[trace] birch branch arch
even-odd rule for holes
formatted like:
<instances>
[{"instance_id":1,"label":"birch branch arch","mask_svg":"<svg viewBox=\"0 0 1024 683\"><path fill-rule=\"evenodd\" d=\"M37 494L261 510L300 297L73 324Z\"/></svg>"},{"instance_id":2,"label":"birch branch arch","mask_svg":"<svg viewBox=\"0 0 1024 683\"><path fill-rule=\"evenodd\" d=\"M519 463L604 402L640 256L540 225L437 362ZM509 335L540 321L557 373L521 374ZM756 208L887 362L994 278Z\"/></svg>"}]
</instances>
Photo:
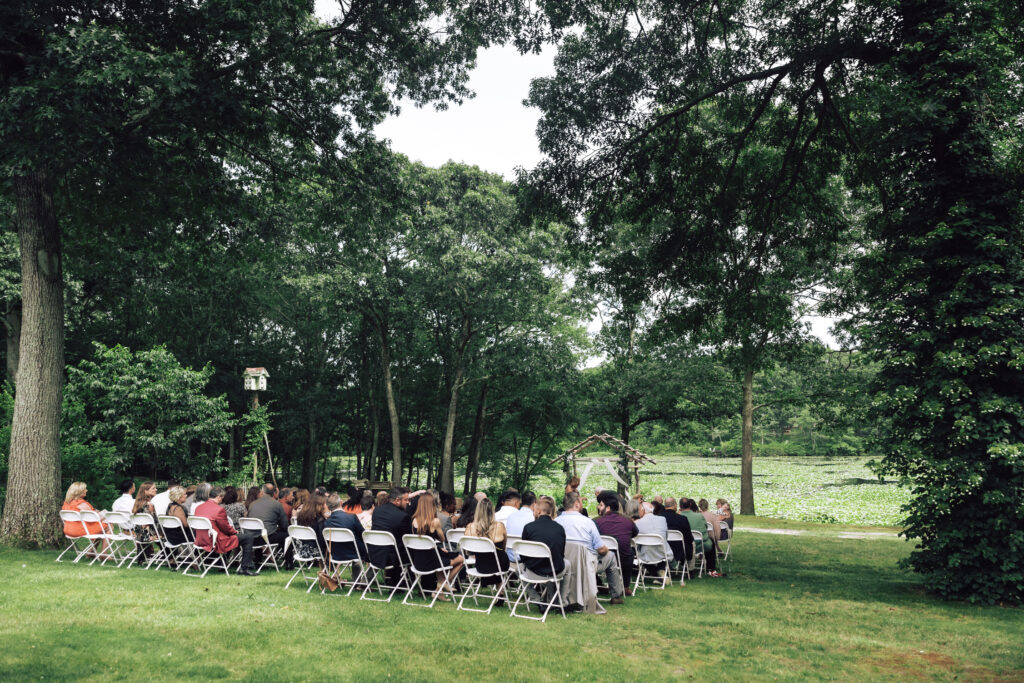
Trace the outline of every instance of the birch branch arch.
<instances>
[{"instance_id":1,"label":"birch branch arch","mask_svg":"<svg viewBox=\"0 0 1024 683\"><path fill-rule=\"evenodd\" d=\"M589 436L553 460L549 464L560 462L571 464L573 475L580 477L580 490L584 488L586 480L595 465L603 465L611 475L628 493L631 483L622 477L632 477L634 487L639 489L639 468L645 464L657 464L653 459L619 439L608 434ZM619 467L614 466L609 457L600 455L582 455L586 450L598 444L606 445L621 456ZM584 465L581 475L576 471L580 464Z\"/></svg>"}]
</instances>

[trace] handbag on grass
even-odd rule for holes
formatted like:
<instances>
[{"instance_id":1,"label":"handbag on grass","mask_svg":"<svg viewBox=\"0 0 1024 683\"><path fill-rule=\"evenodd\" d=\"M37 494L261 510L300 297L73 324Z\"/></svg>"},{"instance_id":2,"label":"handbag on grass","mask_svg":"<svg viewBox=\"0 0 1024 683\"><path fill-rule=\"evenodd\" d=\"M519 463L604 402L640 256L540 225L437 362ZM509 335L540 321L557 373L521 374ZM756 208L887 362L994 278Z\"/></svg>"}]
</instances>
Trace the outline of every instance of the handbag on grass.
<instances>
[{"instance_id":1,"label":"handbag on grass","mask_svg":"<svg viewBox=\"0 0 1024 683\"><path fill-rule=\"evenodd\" d=\"M339 582L331 576L324 570L320 570L318 573L317 581L322 590L329 590L333 593L339 587Z\"/></svg>"}]
</instances>

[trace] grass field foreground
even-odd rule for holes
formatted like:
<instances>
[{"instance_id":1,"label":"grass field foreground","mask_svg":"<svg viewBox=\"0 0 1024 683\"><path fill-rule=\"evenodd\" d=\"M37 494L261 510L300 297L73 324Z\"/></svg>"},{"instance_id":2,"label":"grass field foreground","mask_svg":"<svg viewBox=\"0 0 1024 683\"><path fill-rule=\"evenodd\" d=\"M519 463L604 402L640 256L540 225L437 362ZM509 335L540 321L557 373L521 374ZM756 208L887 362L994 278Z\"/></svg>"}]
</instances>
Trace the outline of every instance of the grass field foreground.
<instances>
[{"instance_id":1,"label":"grass field foreground","mask_svg":"<svg viewBox=\"0 0 1024 683\"><path fill-rule=\"evenodd\" d=\"M841 539L835 526L758 520L757 527L802 530L803 536L739 531L726 578L692 580L685 586L641 594L603 616L552 617L544 624L510 618L505 610L489 615L458 612L449 603L428 609L282 589L287 576L271 573L252 579L211 575L203 580L170 573L53 563L54 553L0 549L0 680L164 680L174 678L236 679L258 681L407 679L412 680L665 680L677 678L715 680L918 680L933 679L1024 680L1024 612L1017 609L940 602L927 594L919 578L895 567L910 548L892 535Z\"/></svg>"}]
</instances>

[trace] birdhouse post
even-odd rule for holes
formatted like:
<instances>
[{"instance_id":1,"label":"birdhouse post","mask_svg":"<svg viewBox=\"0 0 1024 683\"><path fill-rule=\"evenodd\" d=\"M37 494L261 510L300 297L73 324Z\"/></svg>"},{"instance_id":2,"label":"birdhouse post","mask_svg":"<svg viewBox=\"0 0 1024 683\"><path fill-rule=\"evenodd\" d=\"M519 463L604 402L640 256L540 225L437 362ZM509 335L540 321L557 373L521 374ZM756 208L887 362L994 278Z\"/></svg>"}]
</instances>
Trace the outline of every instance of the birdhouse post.
<instances>
[{"instance_id":1,"label":"birdhouse post","mask_svg":"<svg viewBox=\"0 0 1024 683\"><path fill-rule=\"evenodd\" d=\"M267 390L267 381L269 374L264 367L256 367L252 368L246 368L243 374L244 389L250 392L252 407L255 408L259 405L258 398L259 392Z\"/></svg>"}]
</instances>

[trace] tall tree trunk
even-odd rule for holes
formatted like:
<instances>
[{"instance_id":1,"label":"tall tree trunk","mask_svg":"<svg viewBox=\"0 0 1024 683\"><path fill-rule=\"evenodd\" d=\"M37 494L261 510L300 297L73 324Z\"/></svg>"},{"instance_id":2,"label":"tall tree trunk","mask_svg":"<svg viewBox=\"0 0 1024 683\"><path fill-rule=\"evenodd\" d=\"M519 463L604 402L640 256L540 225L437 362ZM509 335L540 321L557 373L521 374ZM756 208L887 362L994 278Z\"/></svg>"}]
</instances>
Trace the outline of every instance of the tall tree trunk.
<instances>
[{"instance_id":1,"label":"tall tree trunk","mask_svg":"<svg viewBox=\"0 0 1024 683\"><path fill-rule=\"evenodd\" d=\"M464 484L463 496L466 497L475 492L476 483L480 460L483 438L483 430L489 382L484 381L482 386L474 423L474 428L469 449L468 459ZM472 490L470 487L472 482Z\"/></svg>"},{"instance_id":2,"label":"tall tree trunk","mask_svg":"<svg viewBox=\"0 0 1024 683\"><path fill-rule=\"evenodd\" d=\"M742 445L741 494L740 514L748 515L755 515L752 474L753 448L752 450L753 410L752 389L754 373L748 370L744 375L742 388L743 392L741 441Z\"/></svg>"},{"instance_id":3,"label":"tall tree trunk","mask_svg":"<svg viewBox=\"0 0 1024 683\"><path fill-rule=\"evenodd\" d=\"M316 425L311 413L308 417L308 445L304 455L301 477L302 487L311 490L315 487L316 469L318 454L318 450L316 436Z\"/></svg>"},{"instance_id":4,"label":"tall tree trunk","mask_svg":"<svg viewBox=\"0 0 1024 683\"><path fill-rule=\"evenodd\" d=\"M63 383L64 347L64 313L61 236L53 205L52 184L44 172L14 178L16 220L21 251L22 319L19 365L11 434L6 502L0 527L0 541L19 545L54 545L61 537L57 514L61 484L60 453L60 417Z\"/></svg>"},{"instance_id":5,"label":"tall tree trunk","mask_svg":"<svg viewBox=\"0 0 1024 683\"><path fill-rule=\"evenodd\" d=\"M381 344L381 356L385 393L390 422L392 443L392 483L395 487L401 483L402 469L402 462L400 438L399 421L396 401L394 396L392 379L390 367L390 353L389 349L387 327L386 323L380 323L378 328Z\"/></svg>"},{"instance_id":6,"label":"tall tree trunk","mask_svg":"<svg viewBox=\"0 0 1024 683\"><path fill-rule=\"evenodd\" d=\"M460 357L456 363L455 374L451 386L445 433L442 450L441 473L438 484L439 491L454 494L454 477L452 452L457 409L458 395L461 387L464 370L463 362Z\"/></svg>"},{"instance_id":7,"label":"tall tree trunk","mask_svg":"<svg viewBox=\"0 0 1024 683\"><path fill-rule=\"evenodd\" d=\"M235 443L236 435L236 427L232 426L229 431L228 450L228 470L230 473L234 473L235 467L235 459L236 447Z\"/></svg>"},{"instance_id":8,"label":"tall tree trunk","mask_svg":"<svg viewBox=\"0 0 1024 683\"><path fill-rule=\"evenodd\" d=\"M21 300L9 304L5 317L5 324L7 340L6 349L6 368L8 380L15 385L20 355L20 344L22 309Z\"/></svg>"},{"instance_id":9,"label":"tall tree trunk","mask_svg":"<svg viewBox=\"0 0 1024 683\"><path fill-rule=\"evenodd\" d=\"M372 442L365 469L367 479L373 479L375 475L374 470L374 466L378 460L378 456L380 440L380 428L379 411L375 405L373 410L372 433Z\"/></svg>"},{"instance_id":10,"label":"tall tree trunk","mask_svg":"<svg viewBox=\"0 0 1024 683\"><path fill-rule=\"evenodd\" d=\"M627 406L623 405L620 415L620 439L628 445L631 434L630 414ZM625 482L630 480L630 467L631 463L624 451L620 456L620 461ZM621 483L617 483L617 491L619 495L626 495L626 487Z\"/></svg>"}]
</instances>

